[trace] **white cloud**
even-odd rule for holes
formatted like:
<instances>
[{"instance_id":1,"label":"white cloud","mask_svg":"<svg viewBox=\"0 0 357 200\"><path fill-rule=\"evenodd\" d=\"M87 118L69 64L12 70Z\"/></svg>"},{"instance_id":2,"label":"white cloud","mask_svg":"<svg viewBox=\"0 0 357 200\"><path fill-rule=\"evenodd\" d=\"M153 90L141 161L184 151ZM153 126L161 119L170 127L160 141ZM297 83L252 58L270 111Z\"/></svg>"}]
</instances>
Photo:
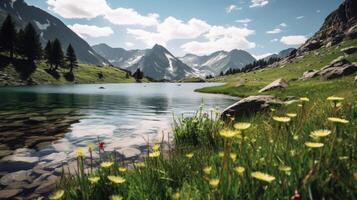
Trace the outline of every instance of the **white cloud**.
<instances>
[{"instance_id":1,"label":"white cloud","mask_svg":"<svg viewBox=\"0 0 357 200\"><path fill-rule=\"evenodd\" d=\"M287 45L299 45L305 43L306 39L307 40L306 36L302 35L295 35L291 36L285 36L280 39L280 43L281 42Z\"/></svg>"},{"instance_id":2,"label":"white cloud","mask_svg":"<svg viewBox=\"0 0 357 200\"><path fill-rule=\"evenodd\" d=\"M299 16L295 18L299 20L304 18L304 16Z\"/></svg>"},{"instance_id":3,"label":"white cloud","mask_svg":"<svg viewBox=\"0 0 357 200\"><path fill-rule=\"evenodd\" d=\"M250 6L251 8L254 7L262 7L268 4L270 2L267 0L251 0L251 4L252 3Z\"/></svg>"},{"instance_id":4,"label":"white cloud","mask_svg":"<svg viewBox=\"0 0 357 200\"><path fill-rule=\"evenodd\" d=\"M320 13L322 11L320 10L316 10L316 13Z\"/></svg>"},{"instance_id":5,"label":"white cloud","mask_svg":"<svg viewBox=\"0 0 357 200\"><path fill-rule=\"evenodd\" d=\"M230 5L226 8L226 12L229 13L230 13L236 10L242 10L242 8L240 7L235 6L237 5Z\"/></svg>"},{"instance_id":6,"label":"white cloud","mask_svg":"<svg viewBox=\"0 0 357 200\"><path fill-rule=\"evenodd\" d=\"M65 18L82 18L91 19L100 16L102 16L109 21L114 24L121 25L133 25L152 26L158 24L158 19L159 15L157 14L140 15L139 13L132 9L128 8L119 8L113 9L108 5L106 0L47 0L47 4L49 5L49 9L56 13Z\"/></svg>"},{"instance_id":7,"label":"white cloud","mask_svg":"<svg viewBox=\"0 0 357 200\"><path fill-rule=\"evenodd\" d=\"M284 23L279 24L279 26L284 27L288 26L287 25L287 24L283 22Z\"/></svg>"},{"instance_id":8,"label":"white cloud","mask_svg":"<svg viewBox=\"0 0 357 200\"><path fill-rule=\"evenodd\" d=\"M268 34L275 34L280 33L283 31L279 28L276 28L272 30L265 32Z\"/></svg>"},{"instance_id":9,"label":"white cloud","mask_svg":"<svg viewBox=\"0 0 357 200\"><path fill-rule=\"evenodd\" d=\"M200 36L212 27L204 21L194 18L191 19L186 23L173 17L168 17L161 23L157 25L155 32L151 32L146 30L140 29L136 29L128 28L127 33L133 36L138 40L140 40L146 44L147 46L151 46L155 44L160 44L165 46L167 42L176 39L194 39Z\"/></svg>"},{"instance_id":10,"label":"white cloud","mask_svg":"<svg viewBox=\"0 0 357 200\"><path fill-rule=\"evenodd\" d=\"M125 45L130 48L131 47L132 47L136 44L129 42L125 42Z\"/></svg>"},{"instance_id":11,"label":"white cloud","mask_svg":"<svg viewBox=\"0 0 357 200\"><path fill-rule=\"evenodd\" d=\"M254 34L254 30L252 30L245 28L241 28L233 26L228 27L218 26L213 26L203 37L207 40L202 42L197 41L193 41L186 43L181 46L184 52L189 53L193 53L203 55L201 54L206 54L211 53L215 51L224 50L229 51L235 49L247 49L256 48L256 43L248 41L246 37L250 35Z\"/></svg>"},{"instance_id":12,"label":"white cloud","mask_svg":"<svg viewBox=\"0 0 357 200\"><path fill-rule=\"evenodd\" d=\"M251 22L252 20L248 18L243 19L237 20L234 22L246 24Z\"/></svg>"},{"instance_id":13,"label":"white cloud","mask_svg":"<svg viewBox=\"0 0 357 200\"><path fill-rule=\"evenodd\" d=\"M264 53L266 54L257 55L253 55L253 57L254 57L258 60L262 59L271 55L273 55L273 53Z\"/></svg>"},{"instance_id":14,"label":"white cloud","mask_svg":"<svg viewBox=\"0 0 357 200\"><path fill-rule=\"evenodd\" d=\"M276 38L272 39L271 38L270 42L277 42L279 40Z\"/></svg>"},{"instance_id":15,"label":"white cloud","mask_svg":"<svg viewBox=\"0 0 357 200\"><path fill-rule=\"evenodd\" d=\"M86 38L87 36L92 37L105 37L114 34L114 31L109 27L100 27L92 25L85 25L79 24L75 24L73 25L68 25L68 27L83 38Z\"/></svg>"}]
</instances>

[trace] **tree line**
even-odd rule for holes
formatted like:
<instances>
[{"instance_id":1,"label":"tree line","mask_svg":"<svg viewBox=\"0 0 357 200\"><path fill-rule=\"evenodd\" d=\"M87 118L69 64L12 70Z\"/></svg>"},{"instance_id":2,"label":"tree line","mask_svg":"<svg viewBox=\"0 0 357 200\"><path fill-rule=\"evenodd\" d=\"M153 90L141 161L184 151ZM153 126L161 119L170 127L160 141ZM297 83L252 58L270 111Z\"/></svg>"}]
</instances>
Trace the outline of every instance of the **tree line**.
<instances>
[{"instance_id":1,"label":"tree line","mask_svg":"<svg viewBox=\"0 0 357 200\"><path fill-rule=\"evenodd\" d=\"M73 68L77 65L77 60L74 48L69 43L65 56L62 48L61 43L57 38L53 41L48 41L46 46L43 50L40 41L40 36L37 32L33 25L30 23L27 24L24 29L16 29L15 23L10 15L8 15L2 25L0 31L0 52L4 52L8 54L12 61L15 57L25 58L28 62L33 64L37 60L45 59L46 63L49 65L51 70L56 70L60 67L69 69L71 74L73 72Z\"/></svg>"}]
</instances>

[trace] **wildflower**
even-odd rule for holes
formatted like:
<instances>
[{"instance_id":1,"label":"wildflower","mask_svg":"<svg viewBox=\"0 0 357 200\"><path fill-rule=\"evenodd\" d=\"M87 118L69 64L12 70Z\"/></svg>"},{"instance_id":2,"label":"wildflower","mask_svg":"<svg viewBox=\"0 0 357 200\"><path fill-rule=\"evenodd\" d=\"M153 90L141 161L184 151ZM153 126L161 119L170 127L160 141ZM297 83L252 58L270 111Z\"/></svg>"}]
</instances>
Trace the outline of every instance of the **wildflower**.
<instances>
[{"instance_id":1,"label":"wildflower","mask_svg":"<svg viewBox=\"0 0 357 200\"><path fill-rule=\"evenodd\" d=\"M275 112L277 110L273 108L269 109L273 112Z\"/></svg>"},{"instance_id":2,"label":"wildflower","mask_svg":"<svg viewBox=\"0 0 357 200\"><path fill-rule=\"evenodd\" d=\"M234 124L234 128L239 130L243 130L247 129L252 125L249 123L245 123L242 122Z\"/></svg>"},{"instance_id":3,"label":"wildflower","mask_svg":"<svg viewBox=\"0 0 357 200\"><path fill-rule=\"evenodd\" d=\"M231 138L235 136L241 132L237 131L236 131L225 129L222 130L218 133L223 137L227 138Z\"/></svg>"},{"instance_id":4,"label":"wildflower","mask_svg":"<svg viewBox=\"0 0 357 200\"><path fill-rule=\"evenodd\" d=\"M211 179L210 178L209 183L213 188L217 188L219 184L220 180L219 182L219 179Z\"/></svg>"},{"instance_id":5,"label":"wildflower","mask_svg":"<svg viewBox=\"0 0 357 200\"><path fill-rule=\"evenodd\" d=\"M160 151L155 151L151 153L149 153L149 157L152 158L156 158L160 156Z\"/></svg>"},{"instance_id":6,"label":"wildflower","mask_svg":"<svg viewBox=\"0 0 357 200\"><path fill-rule=\"evenodd\" d=\"M93 150L93 146L95 146L91 143L89 143L88 145L87 143L88 150L91 151Z\"/></svg>"},{"instance_id":7,"label":"wildflower","mask_svg":"<svg viewBox=\"0 0 357 200\"><path fill-rule=\"evenodd\" d=\"M299 107L300 107L304 106L301 104L296 105Z\"/></svg>"},{"instance_id":8,"label":"wildflower","mask_svg":"<svg viewBox=\"0 0 357 200\"><path fill-rule=\"evenodd\" d=\"M114 163L112 162L103 162L99 165L103 168L107 168L111 167Z\"/></svg>"},{"instance_id":9,"label":"wildflower","mask_svg":"<svg viewBox=\"0 0 357 200\"><path fill-rule=\"evenodd\" d=\"M64 194L64 190L59 190L55 192L50 195L49 198L51 200L57 200L62 198Z\"/></svg>"},{"instance_id":10,"label":"wildflower","mask_svg":"<svg viewBox=\"0 0 357 200\"><path fill-rule=\"evenodd\" d=\"M208 173L209 175L212 170L212 167L210 166L208 166L203 169L204 173L208 175Z\"/></svg>"},{"instance_id":11,"label":"wildflower","mask_svg":"<svg viewBox=\"0 0 357 200\"><path fill-rule=\"evenodd\" d=\"M331 134L331 131L327 130L317 130L312 132L311 131L311 136L314 137L323 137L327 136Z\"/></svg>"},{"instance_id":12,"label":"wildflower","mask_svg":"<svg viewBox=\"0 0 357 200\"><path fill-rule=\"evenodd\" d=\"M83 149L79 148L78 147L75 151L77 157L80 158L78 157L83 157L84 154Z\"/></svg>"},{"instance_id":13,"label":"wildflower","mask_svg":"<svg viewBox=\"0 0 357 200\"><path fill-rule=\"evenodd\" d=\"M304 144L308 147L313 148L320 148L324 146L324 144L322 143L308 142L307 142Z\"/></svg>"},{"instance_id":14,"label":"wildflower","mask_svg":"<svg viewBox=\"0 0 357 200\"><path fill-rule=\"evenodd\" d=\"M218 155L220 158L224 157L224 152L222 151L221 150L218 154Z\"/></svg>"},{"instance_id":15,"label":"wildflower","mask_svg":"<svg viewBox=\"0 0 357 200\"><path fill-rule=\"evenodd\" d=\"M241 166L237 166L239 167L235 167L234 169L237 173L241 175L245 172L245 168Z\"/></svg>"},{"instance_id":16,"label":"wildflower","mask_svg":"<svg viewBox=\"0 0 357 200\"><path fill-rule=\"evenodd\" d=\"M287 166L281 166L280 165L279 170L285 172L290 172L291 171L291 167Z\"/></svg>"},{"instance_id":17,"label":"wildflower","mask_svg":"<svg viewBox=\"0 0 357 200\"><path fill-rule=\"evenodd\" d=\"M173 194L172 197L173 200L176 200L180 199L180 194L181 193L177 192Z\"/></svg>"},{"instance_id":18,"label":"wildflower","mask_svg":"<svg viewBox=\"0 0 357 200\"><path fill-rule=\"evenodd\" d=\"M127 168L123 167L119 167L118 170L120 172L126 172L127 170Z\"/></svg>"},{"instance_id":19,"label":"wildflower","mask_svg":"<svg viewBox=\"0 0 357 200\"><path fill-rule=\"evenodd\" d=\"M291 118L287 117L282 117L274 116L273 118L275 121L285 123L290 122Z\"/></svg>"},{"instance_id":20,"label":"wildflower","mask_svg":"<svg viewBox=\"0 0 357 200\"><path fill-rule=\"evenodd\" d=\"M336 123L346 124L350 122L349 121L345 119L343 119L339 118L331 117L327 119L330 121Z\"/></svg>"},{"instance_id":21,"label":"wildflower","mask_svg":"<svg viewBox=\"0 0 357 200\"><path fill-rule=\"evenodd\" d=\"M143 162L137 162L139 163L135 163L134 166L138 168L141 168L145 167L145 163Z\"/></svg>"},{"instance_id":22,"label":"wildflower","mask_svg":"<svg viewBox=\"0 0 357 200\"><path fill-rule=\"evenodd\" d=\"M109 199L112 200L123 200L123 197L119 195L111 195Z\"/></svg>"},{"instance_id":23,"label":"wildflower","mask_svg":"<svg viewBox=\"0 0 357 200\"><path fill-rule=\"evenodd\" d=\"M340 155L339 160L348 160L350 158L347 156L341 156Z\"/></svg>"},{"instance_id":24,"label":"wildflower","mask_svg":"<svg viewBox=\"0 0 357 200\"><path fill-rule=\"evenodd\" d=\"M252 172L251 175L252 177L262 181L265 181L270 183L271 182L276 179L275 178L275 177L268 174L266 174L258 171L256 172Z\"/></svg>"},{"instance_id":25,"label":"wildflower","mask_svg":"<svg viewBox=\"0 0 357 200\"><path fill-rule=\"evenodd\" d=\"M89 177L88 180L89 180L91 184L96 184L100 179L101 178L96 176L94 177Z\"/></svg>"},{"instance_id":26,"label":"wildflower","mask_svg":"<svg viewBox=\"0 0 357 200\"><path fill-rule=\"evenodd\" d=\"M305 102L309 102L309 98L305 97L301 97L300 100L300 101Z\"/></svg>"},{"instance_id":27,"label":"wildflower","mask_svg":"<svg viewBox=\"0 0 357 200\"><path fill-rule=\"evenodd\" d=\"M194 153L189 153L185 155L187 158L191 159L194 155Z\"/></svg>"},{"instance_id":28,"label":"wildflower","mask_svg":"<svg viewBox=\"0 0 357 200\"><path fill-rule=\"evenodd\" d=\"M295 113L287 113L286 115L291 118L294 118L298 115Z\"/></svg>"},{"instance_id":29,"label":"wildflower","mask_svg":"<svg viewBox=\"0 0 357 200\"><path fill-rule=\"evenodd\" d=\"M125 178L124 178L120 176L116 176L110 175L106 177L112 182L116 184L121 184L125 182L126 181Z\"/></svg>"},{"instance_id":30,"label":"wildflower","mask_svg":"<svg viewBox=\"0 0 357 200\"><path fill-rule=\"evenodd\" d=\"M104 150L104 148L105 142L99 142L98 147L100 150Z\"/></svg>"},{"instance_id":31,"label":"wildflower","mask_svg":"<svg viewBox=\"0 0 357 200\"><path fill-rule=\"evenodd\" d=\"M289 199L292 200L299 200L300 199L300 195L296 189L294 193L294 195Z\"/></svg>"},{"instance_id":32,"label":"wildflower","mask_svg":"<svg viewBox=\"0 0 357 200\"><path fill-rule=\"evenodd\" d=\"M336 102L337 101L341 101L345 99L341 97L331 96L327 98L328 101L332 101Z\"/></svg>"},{"instance_id":33,"label":"wildflower","mask_svg":"<svg viewBox=\"0 0 357 200\"><path fill-rule=\"evenodd\" d=\"M152 151L159 151L160 147L160 145L159 144L155 144L152 149L154 150Z\"/></svg>"},{"instance_id":34,"label":"wildflower","mask_svg":"<svg viewBox=\"0 0 357 200\"><path fill-rule=\"evenodd\" d=\"M234 163L235 159L236 161L237 155L236 153L230 153L230 157Z\"/></svg>"}]
</instances>

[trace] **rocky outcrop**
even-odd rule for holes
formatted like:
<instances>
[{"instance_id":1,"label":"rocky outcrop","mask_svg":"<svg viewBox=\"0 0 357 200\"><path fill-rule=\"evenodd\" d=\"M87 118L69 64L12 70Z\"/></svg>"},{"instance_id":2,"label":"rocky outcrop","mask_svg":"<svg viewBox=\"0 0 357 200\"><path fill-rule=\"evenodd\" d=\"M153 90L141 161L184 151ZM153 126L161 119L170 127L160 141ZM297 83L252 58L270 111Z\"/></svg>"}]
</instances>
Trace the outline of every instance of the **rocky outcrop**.
<instances>
[{"instance_id":1,"label":"rocky outcrop","mask_svg":"<svg viewBox=\"0 0 357 200\"><path fill-rule=\"evenodd\" d=\"M230 116L237 118L251 115L260 111L265 111L268 107L273 106L278 106L283 104L284 102L280 100L273 96L249 96L251 97L244 98L240 100L234 104L225 109L222 114L222 118L226 118Z\"/></svg>"},{"instance_id":2,"label":"rocky outcrop","mask_svg":"<svg viewBox=\"0 0 357 200\"><path fill-rule=\"evenodd\" d=\"M325 20L322 26L319 31L315 33L313 37L306 41L306 43L299 48L297 53L300 54L303 52L312 50L317 49L323 46L330 46L335 45L339 43L345 39L353 39L357 38L357 1L353 0L345 0L339 7L339 8L330 14Z\"/></svg>"},{"instance_id":3,"label":"rocky outcrop","mask_svg":"<svg viewBox=\"0 0 357 200\"><path fill-rule=\"evenodd\" d=\"M328 65L324 67L319 70L311 70L304 72L303 76L299 80L304 80L320 76L321 79L326 80L334 79L339 77L346 76L350 75L356 72L357 72L357 67L356 63L351 63L342 56L334 60Z\"/></svg>"},{"instance_id":4,"label":"rocky outcrop","mask_svg":"<svg viewBox=\"0 0 357 200\"><path fill-rule=\"evenodd\" d=\"M278 79L274 81L260 90L259 89L260 94L262 92L273 90L279 88L284 88L288 87L288 81L285 80L280 78L281 79Z\"/></svg>"},{"instance_id":5,"label":"rocky outcrop","mask_svg":"<svg viewBox=\"0 0 357 200\"><path fill-rule=\"evenodd\" d=\"M357 52L357 46L353 46L349 47L341 49L341 53L342 52L347 56L352 54L356 52Z\"/></svg>"}]
</instances>

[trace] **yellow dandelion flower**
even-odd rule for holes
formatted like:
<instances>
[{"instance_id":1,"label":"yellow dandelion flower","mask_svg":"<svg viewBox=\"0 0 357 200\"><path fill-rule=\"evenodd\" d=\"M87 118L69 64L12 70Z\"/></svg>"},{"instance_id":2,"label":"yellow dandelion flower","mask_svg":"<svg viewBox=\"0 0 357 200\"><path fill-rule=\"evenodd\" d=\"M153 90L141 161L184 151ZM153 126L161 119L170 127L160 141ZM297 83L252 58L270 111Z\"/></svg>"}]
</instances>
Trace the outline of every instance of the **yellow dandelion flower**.
<instances>
[{"instance_id":1,"label":"yellow dandelion flower","mask_svg":"<svg viewBox=\"0 0 357 200\"><path fill-rule=\"evenodd\" d=\"M139 163L134 163L134 166L138 168L144 168L146 166L144 162L137 162Z\"/></svg>"},{"instance_id":2,"label":"yellow dandelion flower","mask_svg":"<svg viewBox=\"0 0 357 200\"><path fill-rule=\"evenodd\" d=\"M123 200L123 197L119 195L111 195L109 199L112 200Z\"/></svg>"},{"instance_id":3,"label":"yellow dandelion flower","mask_svg":"<svg viewBox=\"0 0 357 200\"><path fill-rule=\"evenodd\" d=\"M234 128L239 130L243 130L248 129L251 125L252 124L248 123L241 122L239 123L234 124Z\"/></svg>"},{"instance_id":4,"label":"yellow dandelion flower","mask_svg":"<svg viewBox=\"0 0 357 200\"><path fill-rule=\"evenodd\" d=\"M275 180L275 177L268 174L257 171L256 172L252 172L251 175L252 177L262 181L269 182L269 183Z\"/></svg>"},{"instance_id":5,"label":"yellow dandelion flower","mask_svg":"<svg viewBox=\"0 0 357 200\"><path fill-rule=\"evenodd\" d=\"M331 117L327 119L329 120L329 121L334 123L338 123L345 124L349 123L349 121L345 119L338 118L334 117Z\"/></svg>"},{"instance_id":6,"label":"yellow dandelion flower","mask_svg":"<svg viewBox=\"0 0 357 200\"><path fill-rule=\"evenodd\" d=\"M81 148L77 148L75 151L76 156L79 157L83 157L84 153L83 149Z\"/></svg>"},{"instance_id":7,"label":"yellow dandelion flower","mask_svg":"<svg viewBox=\"0 0 357 200\"><path fill-rule=\"evenodd\" d=\"M295 113L287 113L286 115L291 118L294 118L298 115Z\"/></svg>"},{"instance_id":8,"label":"yellow dandelion flower","mask_svg":"<svg viewBox=\"0 0 357 200\"><path fill-rule=\"evenodd\" d=\"M324 146L324 144L322 143L310 142L306 142L305 145L310 148L320 148Z\"/></svg>"},{"instance_id":9,"label":"yellow dandelion flower","mask_svg":"<svg viewBox=\"0 0 357 200\"><path fill-rule=\"evenodd\" d=\"M93 143L89 143L88 145L87 143L88 150L91 151L92 151L94 146Z\"/></svg>"},{"instance_id":10,"label":"yellow dandelion flower","mask_svg":"<svg viewBox=\"0 0 357 200\"><path fill-rule=\"evenodd\" d=\"M112 182L116 184L121 184L125 182L126 181L125 178L124 178L120 176L118 176L110 175L106 177Z\"/></svg>"},{"instance_id":11,"label":"yellow dandelion flower","mask_svg":"<svg viewBox=\"0 0 357 200\"><path fill-rule=\"evenodd\" d=\"M185 155L187 158L191 159L194 155L194 153L189 153Z\"/></svg>"},{"instance_id":12,"label":"yellow dandelion flower","mask_svg":"<svg viewBox=\"0 0 357 200\"><path fill-rule=\"evenodd\" d=\"M103 162L99 165L103 168L107 168L111 167L114 163L112 162Z\"/></svg>"},{"instance_id":13,"label":"yellow dandelion flower","mask_svg":"<svg viewBox=\"0 0 357 200\"><path fill-rule=\"evenodd\" d=\"M149 153L149 157L152 158L156 158L160 156L160 151L155 151L151 153Z\"/></svg>"},{"instance_id":14,"label":"yellow dandelion flower","mask_svg":"<svg viewBox=\"0 0 357 200\"><path fill-rule=\"evenodd\" d=\"M331 96L326 99L329 101L342 101L345 99L343 97Z\"/></svg>"},{"instance_id":15,"label":"yellow dandelion flower","mask_svg":"<svg viewBox=\"0 0 357 200\"><path fill-rule=\"evenodd\" d=\"M305 102L309 102L309 98L305 97L301 97L300 100L301 101Z\"/></svg>"},{"instance_id":16,"label":"yellow dandelion flower","mask_svg":"<svg viewBox=\"0 0 357 200\"><path fill-rule=\"evenodd\" d=\"M291 118L287 117L282 117L274 116L273 119L274 120L278 122L286 123L291 121Z\"/></svg>"},{"instance_id":17,"label":"yellow dandelion flower","mask_svg":"<svg viewBox=\"0 0 357 200\"><path fill-rule=\"evenodd\" d=\"M218 179L211 179L210 178L209 183L213 188L217 188L219 184L220 180Z\"/></svg>"},{"instance_id":18,"label":"yellow dandelion flower","mask_svg":"<svg viewBox=\"0 0 357 200\"><path fill-rule=\"evenodd\" d=\"M172 197L173 200L176 200L180 199L180 194L181 193L177 192L173 194Z\"/></svg>"},{"instance_id":19,"label":"yellow dandelion flower","mask_svg":"<svg viewBox=\"0 0 357 200\"><path fill-rule=\"evenodd\" d=\"M239 167L235 167L234 169L237 173L241 175L245 172L245 168L241 166L237 166Z\"/></svg>"},{"instance_id":20,"label":"yellow dandelion flower","mask_svg":"<svg viewBox=\"0 0 357 200\"><path fill-rule=\"evenodd\" d=\"M218 154L218 155L220 158L224 157L224 152L222 151L221 150Z\"/></svg>"},{"instance_id":21,"label":"yellow dandelion flower","mask_svg":"<svg viewBox=\"0 0 357 200\"><path fill-rule=\"evenodd\" d=\"M236 161L237 155L236 153L230 153L230 157L234 163L235 159Z\"/></svg>"},{"instance_id":22,"label":"yellow dandelion flower","mask_svg":"<svg viewBox=\"0 0 357 200\"><path fill-rule=\"evenodd\" d=\"M62 198L65 192L64 190L59 190L57 191L56 191L49 196L49 199L52 200L57 200Z\"/></svg>"},{"instance_id":23,"label":"yellow dandelion flower","mask_svg":"<svg viewBox=\"0 0 357 200\"><path fill-rule=\"evenodd\" d=\"M88 180L89 180L91 184L96 184L100 179L101 178L96 176L94 177L89 177Z\"/></svg>"},{"instance_id":24,"label":"yellow dandelion flower","mask_svg":"<svg viewBox=\"0 0 357 200\"><path fill-rule=\"evenodd\" d=\"M208 175L209 174L211 173L212 169L212 167L210 166L208 166L203 169L204 173Z\"/></svg>"},{"instance_id":25,"label":"yellow dandelion flower","mask_svg":"<svg viewBox=\"0 0 357 200\"><path fill-rule=\"evenodd\" d=\"M291 171L291 167L287 166L281 166L280 165L279 170L285 172L290 172Z\"/></svg>"},{"instance_id":26,"label":"yellow dandelion flower","mask_svg":"<svg viewBox=\"0 0 357 200\"><path fill-rule=\"evenodd\" d=\"M153 151L159 151L160 147L160 145L158 144L156 144L152 147Z\"/></svg>"},{"instance_id":27,"label":"yellow dandelion flower","mask_svg":"<svg viewBox=\"0 0 357 200\"><path fill-rule=\"evenodd\" d=\"M119 167L118 170L120 172L126 172L127 170L127 168L123 167Z\"/></svg>"},{"instance_id":28,"label":"yellow dandelion flower","mask_svg":"<svg viewBox=\"0 0 357 200\"><path fill-rule=\"evenodd\" d=\"M331 131L329 130L318 130L311 132L311 136L314 137L325 137L331 134Z\"/></svg>"},{"instance_id":29,"label":"yellow dandelion flower","mask_svg":"<svg viewBox=\"0 0 357 200\"><path fill-rule=\"evenodd\" d=\"M231 138L237 135L237 134L241 134L240 133L239 131L236 131L225 129L222 130L218 133L223 137L227 138Z\"/></svg>"}]
</instances>

